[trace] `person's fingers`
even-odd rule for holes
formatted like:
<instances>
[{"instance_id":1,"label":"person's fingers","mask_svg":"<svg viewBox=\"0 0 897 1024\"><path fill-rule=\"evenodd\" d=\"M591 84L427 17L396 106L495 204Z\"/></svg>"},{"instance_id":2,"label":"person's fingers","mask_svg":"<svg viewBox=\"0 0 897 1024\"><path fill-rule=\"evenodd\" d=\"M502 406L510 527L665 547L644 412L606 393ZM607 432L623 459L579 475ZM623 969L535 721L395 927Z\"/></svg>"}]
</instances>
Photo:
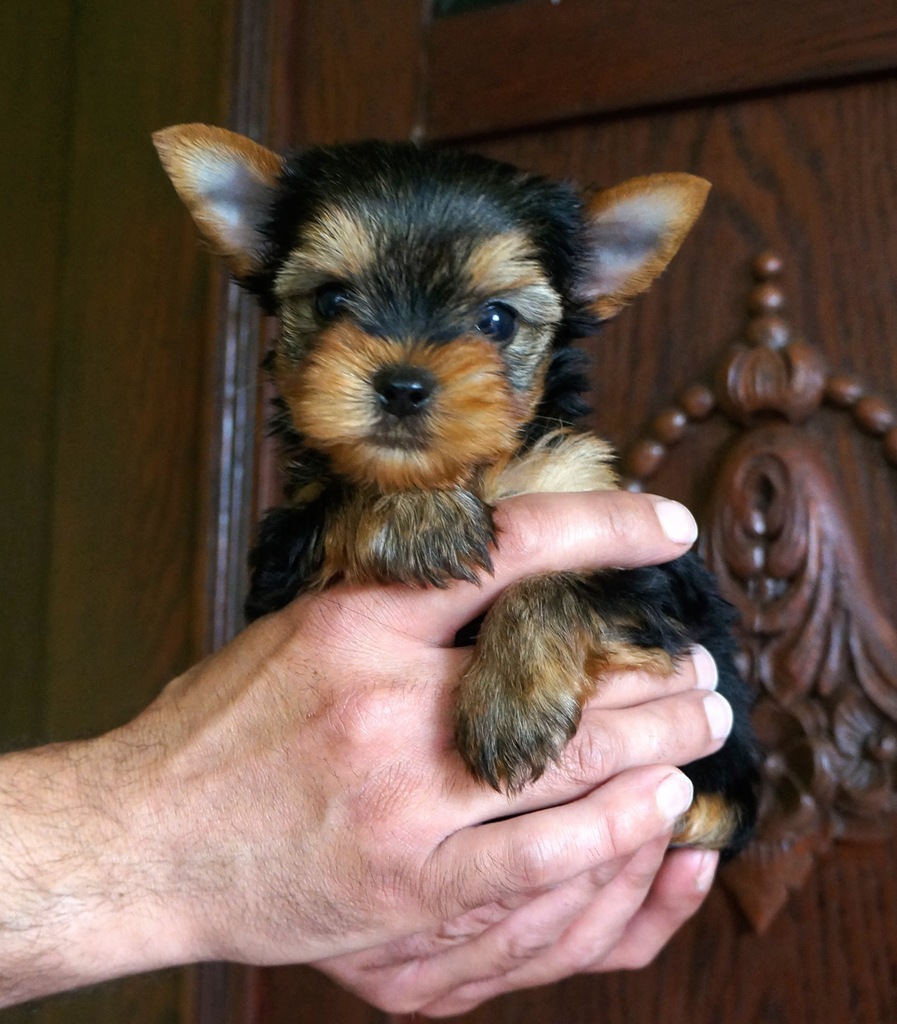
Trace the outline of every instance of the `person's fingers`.
<instances>
[{"instance_id":1,"label":"person's fingers","mask_svg":"<svg viewBox=\"0 0 897 1024\"><path fill-rule=\"evenodd\" d=\"M452 644L459 629L488 609L504 589L527 576L559 570L577 571L610 567L624 568L670 561L684 553L694 541L697 529L693 517L683 505L665 499L619 491L566 494L531 494L507 499L497 507L498 546L493 555L493 573L483 573L477 584L458 582L444 589L397 587L376 589L376 614L383 627L439 645ZM363 615L366 588L352 588L353 597Z\"/></svg>"},{"instance_id":2,"label":"person's fingers","mask_svg":"<svg viewBox=\"0 0 897 1024\"><path fill-rule=\"evenodd\" d=\"M455 1005L454 993L461 993L464 1004L469 1004L465 994L469 988L475 992L486 986L487 996L505 990L503 980L513 974L519 987L525 987L530 968L537 972L540 959L549 954L566 929L594 900L596 896L626 864L625 858L608 863L547 890L510 901L497 901L444 923L436 931L417 936L415 940L391 944L387 950L372 950L354 958L352 980L360 981L359 993L392 1013L412 1013L424 1008ZM345 965L338 962L318 964L338 977ZM658 850L652 867L655 872L666 842L665 838L654 843Z\"/></svg>"},{"instance_id":3,"label":"person's fingers","mask_svg":"<svg viewBox=\"0 0 897 1024\"><path fill-rule=\"evenodd\" d=\"M426 889L434 895L433 918L445 921L473 908L522 893L533 893L563 882L572 877L629 856L651 840L668 835L674 822L689 807L693 794L692 784L681 772L660 766L627 770L577 800L529 814L460 830L449 835L432 854L425 868Z\"/></svg>"},{"instance_id":4,"label":"person's fingers","mask_svg":"<svg viewBox=\"0 0 897 1024\"><path fill-rule=\"evenodd\" d=\"M645 671L621 671L609 672L600 678L596 691L588 706L608 710L626 708L667 696L693 689L714 690L718 682L718 671L714 659L703 646L696 645L689 656L682 658L671 675L661 675Z\"/></svg>"},{"instance_id":5,"label":"person's fingers","mask_svg":"<svg viewBox=\"0 0 897 1024\"><path fill-rule=\"evenodd\" d=\"M322 962L317 965L379 1008L395 1013L423 1012L427 1017L458 1015L504 992L548 984L575 973L635 968L648 964L684 922L697 910L710 887L718 858L716 853L693 850L668 851L666 834L646 844L630 856L611 861L553 887L478 907L441 925L438 929L345 957Z\"/></svg>"},{"instance_id":6,"label":"person's fingers","mask_svg":"<svg viewBox=\"0 0 897 1024\"><path fill-rule=\"evenodd\" d=\"M620 941L608 956L599 959L590 969L604 971L640 968L653 961L671 937L700 907L712 884L719 858L718 852L710 851L679 849L668 853L641 910L628 924Z\"/></svg>"},{"instance_id":7,"label":"person's fingers","mask_svg":"<svg viewBox=\"0 0 897 1024\"><path fill-rule=\"evenodd\" d=\"M561 754L557 763L549 766L539 780L508 798L487 790L482 797L497 815L504 799L504 813L517 813L550 805L584 793L628 768L655 765L685 765L712 753L722 746L732 727L733 713L729 702L716 691L692 690L624 709L610 711L592 706L585 707L577 733Z\"/></svg>"},{"instance_id":8,"label":"person's fingers","mask_svg":"<svg viewBox=\"0 0 897 1024\"><path fill-rule=\"evenodd\" d=\"M605 956L618 944L633 916L637 916L662 862L666 845L664 838L645 845L631 857L618 864L613 875L589 872L526 904L472 942L469 950L458 950L470 954L467 972L457 972L441 994L420 1007L428 1017L460 1014L495 996L522 988L545 985L590 968L597 957ZM582 922L601 922L600 935L593 928L583 935ZM433 967L443 969L450 965L448 955Z\"/></svg>"}]
</instances>

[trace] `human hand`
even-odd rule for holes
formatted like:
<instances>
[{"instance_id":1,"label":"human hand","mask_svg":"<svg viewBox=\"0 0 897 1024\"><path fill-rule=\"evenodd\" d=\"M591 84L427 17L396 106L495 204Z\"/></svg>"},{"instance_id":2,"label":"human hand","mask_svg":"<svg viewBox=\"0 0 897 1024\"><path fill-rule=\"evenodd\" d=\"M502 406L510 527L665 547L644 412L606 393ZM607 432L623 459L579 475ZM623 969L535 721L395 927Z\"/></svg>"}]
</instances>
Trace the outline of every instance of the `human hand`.
<instances>
[{"instance_id":1,"label":"human hand","mask_svg":"<svg viewBox=\"0 0 897 1024\"><path fill-rule=\"evenodd\" d=\"M688 783L666 765L684 763L715 750L704 705L725 706L721 698L693 688L693 671L686 668L657 701L593 701L560 765L513 800L471 782L450 744L452 689L470 653L450 646L458 628L482 611L514 579L548 568L631 564L674 557L683 549L663 535L651 500L624 494L515 498L499 511L502 539L494 576L478 586L420 591L402 587L339 588L300 599L284 612L258 623L230 647L174 682L147 713L126 729L122 738L150 749L164 735L167 749L144 769L163 835L178 835L178 820L202 821L202 844L195 852L185 847L173 898L188 921L201 957L267 963L305 961L390 941L498 900L519 898L627 856L666 834L688 800ZM210 888L221 880L208 877L208 848L228 873L217 900ZM663 781L680 797L671 815L662 813L656 798ZM540 814L494 822L536 808ZM643 678L632 685L657 687Z\"/></svg>"},{"instance_id":2,"label":"human hand","mask_svg":"<svg viewBox=\"0 0 897 1024\"><path fill-rule=\"evenodd\" d=\"M418 934L355 953L322 960L313 965L367 1001L390 1013L420 1013L428 1017L453 1016L467 1012L482 1002L503 993L553 982L573 974L639 968L651 961L687 919L697 911L710 888L719 857L715 851L668 850L668 833L633 851L609 856L595 867L561 883L499 899ZM618 674L606 679L590 708L616 711L622 734L627 732L623 718L630 708L694 686L712 687L715 670L707 652L699 651L694 664L684 665L674 678ZM601 796L609 798L604 812L611 821L617 812L607 783Z\"/></svg>"},{"instance_id":3,"label":"human hand","mask_svg":"<svg viewBox=\"0 0 897 1024\"><path fill-rule=\"evenodd\" d=\"M519 989L549 984L575 974L640 968L650 963L684 922L698 910L712 883L719 855L713 851L667 850L665 838L648 842L632 856L617 859L552 888L526 896L498 901L463 915L431 931L369 949L324 960L314 965L341 985L389 1013L420 1013L429 1018L463 1014L490 998Z\"/></svg>"},{"instance_id":4,"label":"human hand","mask_svg":"<svg viewBox=\"0 0 897 1024\"><path fill-rule=\"evenodd\" d=\"M578 894L582 906L634 872L646 878L647 847L657 858L689 796L690 785L671 765L687 763L720 746L728 707L721 697L695 688L694 668L688 662L656 700L656 681L631 677L625 701L615 703L613 685L586 710L578 733L557 767L512 799L472 782L451 744L451 693L470 652L450 646L458 628L486 609L502 589L521 577L545 570L637 565L673 559L691 543L691 521L682 508L635 495L608 493L512 498L497 513L502 536L494 576L474 585L419 591L401 587L340 587L305 597L248 629L237 640L178 679L135 721L96 740L13 757L16 775L5 783L42 794L21 810L10 840L14 851L35 834L45 869L65 863L65 890L52 911L64 918L64 948L51 928L41 930L55 957L63 947L67 962L53 975L32 943L30 994L120 974L209 958L268 964L326 959L438 931L441 923L501 906L538 914L554 888ZM685 530L670 540L658 516L671 511ZM33 915L47 921L47 908L32 900ZM60 896L56 881L44 899Z\"/></svg>"}]
</instances>

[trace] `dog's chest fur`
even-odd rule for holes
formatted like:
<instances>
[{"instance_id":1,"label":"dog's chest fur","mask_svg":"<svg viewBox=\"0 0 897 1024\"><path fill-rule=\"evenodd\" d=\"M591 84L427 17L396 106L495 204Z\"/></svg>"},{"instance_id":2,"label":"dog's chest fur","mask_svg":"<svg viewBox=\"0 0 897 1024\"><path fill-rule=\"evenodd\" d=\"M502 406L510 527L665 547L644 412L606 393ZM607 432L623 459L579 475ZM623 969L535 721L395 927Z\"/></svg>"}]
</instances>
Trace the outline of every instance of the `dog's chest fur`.
<instances>
[{"instance_id":1,"label":"dog's chest fur","mask_svg":"<svg viewBox=\"0 0 897 1024\"><path fill-rule=\"evenodd\" d=\"M557 493L615 489L618 485L617 477L612 467L615 452L607 442L593 435L563 430L558 430L544 436L523 452L508 460L506 464L489 467L481 473L479 492L481 498L488 503L527 493Z\"/></svg>"}]
</instances>

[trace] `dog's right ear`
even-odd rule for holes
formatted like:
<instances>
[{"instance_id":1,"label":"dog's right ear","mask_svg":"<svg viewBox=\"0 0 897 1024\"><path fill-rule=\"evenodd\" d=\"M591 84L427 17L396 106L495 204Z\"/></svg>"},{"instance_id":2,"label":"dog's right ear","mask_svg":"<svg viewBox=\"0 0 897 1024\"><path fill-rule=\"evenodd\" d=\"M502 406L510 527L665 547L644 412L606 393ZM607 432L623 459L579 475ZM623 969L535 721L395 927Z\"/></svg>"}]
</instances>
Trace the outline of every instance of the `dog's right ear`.
<instances>
[{"instance_id":1,"label":"dog's right ear","mask_svg":"<svg viewBox=\"0 0 897 1024\"><path fill-rule=\"evenodd\" d=\"M269 218L283 164L283 158L251 140L223 129L199 124L184 124L154 132L153 141L164 168L204 237L210 244L214 252L224 258L235 277L244 278L260 270L265 246L264 230Z\"/></svg>"}]
</instances>

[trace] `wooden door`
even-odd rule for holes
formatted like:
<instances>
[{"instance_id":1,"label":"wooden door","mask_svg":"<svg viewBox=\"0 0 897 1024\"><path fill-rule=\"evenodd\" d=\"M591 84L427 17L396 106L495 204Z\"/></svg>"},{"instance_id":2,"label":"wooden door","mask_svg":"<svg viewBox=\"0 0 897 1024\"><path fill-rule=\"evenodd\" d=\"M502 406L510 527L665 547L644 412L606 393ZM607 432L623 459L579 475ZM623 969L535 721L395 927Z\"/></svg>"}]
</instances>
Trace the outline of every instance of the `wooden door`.
<instances>
[{"instance_id":1,"label":"wooden door","mask_svg":"<svg viewBox=\"0 0 897 1024\"><path fill-rule=\"evenodd\" d=\"M897 757L897 594L893 589L897 374L897 9L890 1L700 0L684 6L668 0L533 0L478 5L444 0L445 16L427 16L418 0L333 0L326 4L295 0L277 11L273 142L302 144L368 136L405 137L455 143L549 174L599 185L658 170L687 170L711 179L714 187L706 214L655 290L592 343L596 428L630 453L623 464L633 483L686 501L703 521L703 545L742 614L745 666L760 694L757 720L768 746L764 824L755 852L718 884L700 913L651 967L639 973L575 978L549 988L499 999L465 1017L472 1022L714 1024L887 1022L897 1019L897 874L890 841ZM243 973L239 1018L257 1022L378 1021L384 1016L339 992L309 970L281 969Z\"/></svg>"}]
</instances>

